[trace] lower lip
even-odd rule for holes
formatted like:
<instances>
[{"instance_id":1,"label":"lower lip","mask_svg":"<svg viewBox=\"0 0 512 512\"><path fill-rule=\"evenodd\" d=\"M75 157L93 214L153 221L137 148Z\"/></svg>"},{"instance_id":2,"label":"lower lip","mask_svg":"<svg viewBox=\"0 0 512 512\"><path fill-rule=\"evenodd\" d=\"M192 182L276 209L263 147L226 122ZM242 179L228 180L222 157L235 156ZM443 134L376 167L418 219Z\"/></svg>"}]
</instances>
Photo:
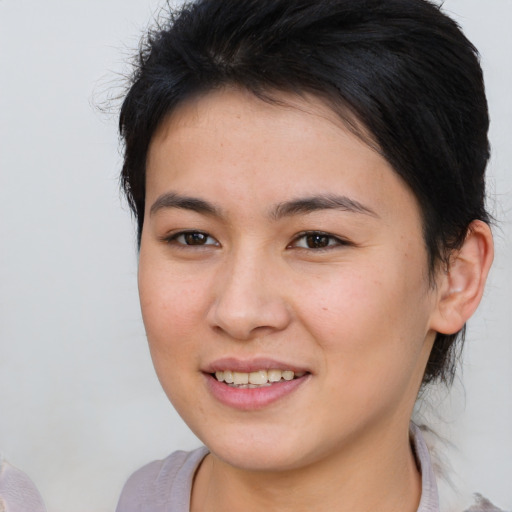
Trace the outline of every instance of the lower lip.
<instances>
[{"instance_id":1,"label":"lower lip","mask_svg":"<svg viewBox=\"0 0 512 512\"><path fill-rule=\"evenodd\" d=\"M220 382L210 374L204 374L210 391L217 400L225 405L236 409L245 410L254 410L261 409L289 395L297 390L309 379L310 374L288 381L280 381L269 386L265 386L256 388L240 388L228 386L227 384Z\"/></svg>"}]
</instances>

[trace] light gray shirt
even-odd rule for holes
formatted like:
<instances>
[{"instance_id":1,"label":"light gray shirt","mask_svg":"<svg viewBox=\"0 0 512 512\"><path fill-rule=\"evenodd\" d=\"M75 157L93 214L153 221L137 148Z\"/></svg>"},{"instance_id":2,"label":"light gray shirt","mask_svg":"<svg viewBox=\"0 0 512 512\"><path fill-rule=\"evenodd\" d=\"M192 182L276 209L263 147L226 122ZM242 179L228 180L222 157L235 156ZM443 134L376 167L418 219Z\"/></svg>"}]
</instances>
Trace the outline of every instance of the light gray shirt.
<instances>
[{"instance_id":1,"label":"light gray shirt","mask_svg":"<svg viewBox=\"0 0 512 512\"><path fill-rule=\"evenodd\" d=\"M0 460L0 512L45 512L45 507L41 496L33 483L27 475L5 461Z\"/></svg>"},{"instance_id":2,"label":"light gray shirt","mask_svg":"<svg viewBox=\"0 0 512 512\"><path fill-rule=\"evenodd\" d=\"M203 447L190 452L178 451L163 460L155 461L141 468L132 475L124 486L116 511L117 512L190 512L190 500L193 477L199 465L208 452L207 448ZM411 442L422 477L422 492L419 506L417 512L440 512L437 484L428 450L419 428L411 423ZM466 512L502 512L485 499L477 497L477 503Z\"/></svg>"}]
</instances>

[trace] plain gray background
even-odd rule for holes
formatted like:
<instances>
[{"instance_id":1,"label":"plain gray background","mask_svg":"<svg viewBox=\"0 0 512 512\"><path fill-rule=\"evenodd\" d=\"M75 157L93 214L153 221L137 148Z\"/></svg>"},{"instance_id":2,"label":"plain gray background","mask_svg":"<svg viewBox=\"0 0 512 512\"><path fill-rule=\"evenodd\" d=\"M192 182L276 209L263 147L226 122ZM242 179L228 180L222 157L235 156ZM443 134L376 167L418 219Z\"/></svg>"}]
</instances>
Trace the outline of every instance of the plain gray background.
<instances>
[{"instance_id":1,"label":"plain gray background","mask_svg":"<svg viewBox=\"0 0 512 512\"><path fill-rule=\"evenodd\" d=\"M118 191L119 156L115 117L100 113L93 105L122 92L122 76L140 36L160 2L147 0L92 0L86 1L0 0L0 451L13 464L25 470L39 486L50 512L113 511L124 480L140 465L179 448L189 449L199 444L168 403L153 373L138 306L134 227ZM463 369L451 395L438 389L421 409L427 413L431 426L455 445L448 450L452 468L452 479L459 489L449 503L466 506L469 492L480 491L505 509L512 509L512 324L512 171L512 106L511 83L512 31L508 23L512 16L512 0L446 0L444 10L453 14L481 52L491 109L493 158L489 171L490 206L501 222L495 233L497 254L484 302L470 325Z\"/></svg>"}]
</instances>

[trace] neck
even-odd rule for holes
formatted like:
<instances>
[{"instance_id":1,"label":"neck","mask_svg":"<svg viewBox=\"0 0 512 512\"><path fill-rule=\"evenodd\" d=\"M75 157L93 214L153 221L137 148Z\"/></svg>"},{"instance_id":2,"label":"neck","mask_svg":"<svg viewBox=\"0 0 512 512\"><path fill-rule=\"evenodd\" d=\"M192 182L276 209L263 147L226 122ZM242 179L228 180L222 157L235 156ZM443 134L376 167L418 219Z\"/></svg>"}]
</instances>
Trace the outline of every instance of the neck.
<instances>
[{"instance_id":1,"label":"neck","mask_svg":"<svg viewBox=\"0 0 512 512\"><path fill-rule=\"evenodd\" d=\"M191 512L207 512L221 510L243 510L247 512L266 510L278 510L284 512L304 512L314 510L318 512L370 512L377 510L384 512L400 510L404 512L416 512L421 494L421 480L409 441L408 429L398 431L394 428L386 428L379 431L369 432L356 442L351 442L331 455L300 469L271 472L253 471L233 467L212 454L207 456L197 473L192 493Z\"/></svg>"}]
</instances>

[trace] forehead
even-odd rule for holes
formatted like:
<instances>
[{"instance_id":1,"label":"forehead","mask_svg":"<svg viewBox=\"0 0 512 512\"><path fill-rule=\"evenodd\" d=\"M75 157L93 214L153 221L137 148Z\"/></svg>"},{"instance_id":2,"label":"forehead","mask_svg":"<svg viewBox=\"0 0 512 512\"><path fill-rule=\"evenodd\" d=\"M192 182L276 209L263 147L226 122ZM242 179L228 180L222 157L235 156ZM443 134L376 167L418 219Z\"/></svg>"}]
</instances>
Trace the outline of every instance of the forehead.
<instances>
[{"instance_id":1,"label":"forehead","mask_svg":"<svg viewBox=\"0 0 512 512\"><path fill-rule=\"evenodd\" d=\"M354 200L379 204L381 208L394 208L400 202L416 211L417 206L412 194L388 163L379 153L348 129L345 122L320 99L313 96L280 95L279 104L263 101L247 91L236 89L222 89L184 102L163 121L154 135L148 152L147 169L147 201L155 200L157 195L168 189L189 194L199 193L214 196L221 201L239 199L239 206L247 208L253 203L248 199L257 197L261 204L274 203L307 193L322 194L335 191L340 194L350 194Z\"/></svg>"},{"instance_id":2,"label":"forehead","mask_svg":"<svg viewBox=\"0 0 512 512\"><path fill-rule=\"evenodd\" d=\"M228 85L218 89L193 95L180 103L163 119L152 136L151 145L154 143L187 128L207 127L212 118L219 123L219 113L223 113L226 120L230 118L242 122L249 117L255 131L261 130L260 135L272 135L268 131L267 120L280 118L284 122L301 124L304 120L313 127L320 120L333 128L337 128L343 132L348 131L360 138L362 142L380 153L380 149L373 136L348 107L338 104L327 98L305 92L293 93L271 89L258 95L242 87Z\"/></svg>"}]
</instances>

